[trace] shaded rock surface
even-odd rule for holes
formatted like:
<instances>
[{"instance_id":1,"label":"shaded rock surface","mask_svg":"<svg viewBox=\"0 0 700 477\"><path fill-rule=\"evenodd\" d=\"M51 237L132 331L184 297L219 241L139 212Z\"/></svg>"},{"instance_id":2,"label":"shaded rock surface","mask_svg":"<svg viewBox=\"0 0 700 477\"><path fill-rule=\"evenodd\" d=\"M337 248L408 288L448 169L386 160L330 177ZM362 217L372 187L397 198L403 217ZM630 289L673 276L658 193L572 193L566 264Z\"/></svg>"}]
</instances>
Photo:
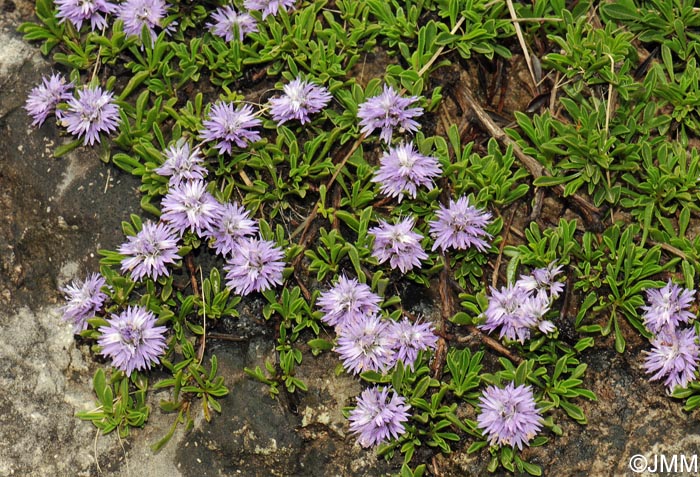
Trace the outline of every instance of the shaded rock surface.
<instances>
[{"instance_id":1,"label":"shaded rock surface","mask_svg":"<svg viewBox=\"0 0 700 477\"><path fill-rule=\"evenodd\" d=\"M97 365L88 345L75 340L69 326L60 322L58 287L97 269L99 248L115 248L123 239L120 224L131 213L138 213L138 181L99 161L97 149L79 148L61 159L52 158L51 150L66 140L51 123L34 130L22 107L27 93L51 68L35 48L22 42L15 26L31 17L33 1L3 1L0 25L0 300L0 357L3 363L0 384L0 476L287 476L375 476L396 474L400 461L387 462L356 446L341 412L361 390L358 381L344 375L336 377L332 372L337 363L332 354L306 359L298 374L310 387L307 393L270 399L266 387L246 377L242 367L262 366L266 358L274 358L272 341L260 335L242 343L214 343L208 351L216 354L230 394L220 400L223 412L207 423L194 406L195 428L187 434L179 427L170 443L156 455L148 448L169 430L175 416L158 412L159 393L150 393L152 415L146 427L121 440L114 434L100 436L91 424L76 419L74 413L95 405L90 382ZM523 456L544 467L545 476L633 476L627 462L635 454L691 457L700 453L700 427L696 414L683 413L680 404L665 396L661 385L647 383L641 366L644 344L631 342L625 356L615 353L611 342L599 338L597 345L581 358L590 365L584 384L598 395L599 402L580 402L589 420L589 426L580 426L562 416L558 419L564 433L542 448L527 449ZM442 476L484 476L489 451L467 455L468 440L455 446L451 455L437 457L432 463Z\"/></svg>"}]
</instances>

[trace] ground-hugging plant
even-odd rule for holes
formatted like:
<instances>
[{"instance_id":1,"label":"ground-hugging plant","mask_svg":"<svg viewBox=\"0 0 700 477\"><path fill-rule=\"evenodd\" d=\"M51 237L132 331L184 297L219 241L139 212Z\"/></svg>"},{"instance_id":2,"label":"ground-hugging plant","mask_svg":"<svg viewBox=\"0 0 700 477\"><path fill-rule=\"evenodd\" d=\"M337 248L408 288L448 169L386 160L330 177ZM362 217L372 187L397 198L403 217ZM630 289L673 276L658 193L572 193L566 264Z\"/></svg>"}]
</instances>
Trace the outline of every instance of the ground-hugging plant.
<instances>
[{"instance_id":1,"label":"ground-hugging plant","mask_svg":"<svg viewBox=\"0 0 700 477\"><path fill-rule=\"evenodd\" d=\"M75 148L100 143L103 159L140 178L144 218L133 214L122 226L126 239L117 250L101 250L100 271L65 287L64 318L111 363L111 371L98 370L93 383L99 406L80 415L106 433L116 430L123 436L148 420L147 391L169 389L160 409L176 414L172 429L153 449L163 447L180 422L191 428L196 402L208 421L228 391L206 341L219 322L239 316L239 304L256 295L264 300L263 318L274 323L277 361L244 371L269 387L270 395L307 391L307 384L297 377L297 367L321 352L337 352L340 368L363 382L364 390L346 413L357 442L385 456L403 455L402 476L423 475L427 464L415 458L421 446L435 453L489 449L489 467L540 475L542 468L520 457L524 446L540 446L563 431L554 418L563 415L585 425L580 399L598 399L584 384L586 366L580 353L594 345L593 335L614 333L617 351L625 351L625 333L637 332L652 341L645 369L694 410L697 405L698 344L690 293L660 277L670 275L693 287L700 251L687 226L696 213L697 151L685 152L697 133L696 118L683 99L697 92L695 51L678 45L675 21L696 25L696 14L682 2L672 9L652 2L640 8L631 0L602 8L600 25L587 20L598 13L585 1L569 12L562 1L508 10L502 2L451 0L386 2L251 0L229 4L152 0L106 1L38 0L35 8L40 23L22 25L26 40L37 41L60 69L31 91L25 107L37 126L51 120L75 138L55 150L57 158ZM521 16L526 39L546 34L550 49L542 62L554 107L532 115L515 111L518 128L484 141L468 141L448 101L456 95L439 75L477 58L483 64L509 58L522 45L512 40ZM562 186L563 200L584 190L597 216L529 224L521 233L513 219L531 198L535 215L542 188ZM420 287L436 313L417 317L402 287ZM631 41L637 34L641 42L659 43L663 64L641 60ZM635 12L662 9L663 22ZM561 326L570 324L580 335L560 335ZM639 226L620 219L624 211L641 221ZM475 334L487 345L464 344ZM546 171L534 173L526 156ZM675 328L661 327L662 316Z\"/></svg>"}]
</instances>

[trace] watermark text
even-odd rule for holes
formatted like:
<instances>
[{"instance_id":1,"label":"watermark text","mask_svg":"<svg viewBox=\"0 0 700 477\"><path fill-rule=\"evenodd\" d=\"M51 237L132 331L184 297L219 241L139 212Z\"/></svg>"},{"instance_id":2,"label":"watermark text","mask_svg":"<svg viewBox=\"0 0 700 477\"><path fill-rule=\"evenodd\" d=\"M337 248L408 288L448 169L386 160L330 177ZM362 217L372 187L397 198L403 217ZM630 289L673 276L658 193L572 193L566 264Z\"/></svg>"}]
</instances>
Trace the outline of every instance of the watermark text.
<instances>
[{"instance_id":1,"label":"watermark text","mask_svg":"<svg viewBox=\"0 0 700 477\"><path fill-rule=\"evenodd\" d=\"M690 473L698 473L698 455L675 454L671 455L661 454L652 454L648 456L637 454L630 458L628 464L630 469L635 473L640 473L645 472L653 474L671 474L676 475L683 472Z\"/></svg>"}]
</instances>

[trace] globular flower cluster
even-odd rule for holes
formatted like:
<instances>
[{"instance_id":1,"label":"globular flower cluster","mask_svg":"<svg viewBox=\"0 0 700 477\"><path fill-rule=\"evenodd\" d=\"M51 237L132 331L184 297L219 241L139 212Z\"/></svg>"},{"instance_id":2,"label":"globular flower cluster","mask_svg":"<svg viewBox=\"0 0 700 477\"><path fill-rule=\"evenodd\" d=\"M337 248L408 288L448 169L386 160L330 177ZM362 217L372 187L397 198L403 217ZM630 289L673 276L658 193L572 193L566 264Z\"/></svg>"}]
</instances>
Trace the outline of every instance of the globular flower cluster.
<instances>
[{"instance_id":1,"label":"globular flower cluster","mask_svg":"<svg viewBox=\"0 0 700 477\"><path fill-rule=\"evenodd\" d=\"M341 329L348 325L358 322L362 317L379 313L380 309L381 298L371 291L370 287L363 283L359 283L357 279L349 279L341 274L336 284L328 291L321 293L317 303L323 313L322 321L331 326Z\"/></svg>"},{"instance_id":2,"label":"globular flower cluster","mask_svg":"<svg viewBox=\"0 0 700 477\"><path fill-rule=\"evenodd\" d=\"M364 390L357 400L357 406L349 413L350 431L357 436L358 443L364 447L371 447L399 436L405 433L404 423L408 421L410 406L406 403L404 398L388 387L381 389L377 387L371 387Z\"/></svg>"},{"instance_id":3,"label":"globular flower cluster","mask_svg":"<svg viewBox=\"0 0 700 477\"><path fill-rule=\"evenodd\" d=\"M212 104L209 115L209 119L203 121L204 128L199 134L204 141L217 141L215 147L221 154L226 153L231 154L234 144L240 148L245 148L251 143L260 140L261 136L255 128L261 125L261 120L257 118L253 109L250 105L240 105L236 107L233 103L222 101Z\"/></svg>"},{"instance_id":4,"label":"globular flower cluster","mask_svg":"<svg viewBox=\"0 0 700 477\"><path fill-rule=\"evenodd\" d=\"M249 10L261 11L262 17L264 20L268 15L276 16L279 10L287 11L294 8L295 2L297 0L245 0L244 3L245 8Z\"/></svg>"},{"instance_id":5,"label":"globular flower cluster","mask_svg":"<svg viewBox=\"0 0 700 477\"><path fill-rule=\"evenodd\" d=\"M195 233L199 236L203 236L207 233L211 233L216 223L221 220L221 205L207 190L207 182L200 180L191 180L178 183L171 188L161 202L162 213L161 220L167 222L182 235L188 230Z\"/></svg>"},{"instance_id":6,"label":"globular flower cluster","mask_svg":"<svg viewBox=\"0 0 700 477\"><path fill-rule=\"evenodd\" d=\"M106 15L115 13L119 6L109 0L55 0L57 11L56 15L60 23L64 23L67 19L77 30L80 30L84 22L89 22L91 30L100 30L107 27Z\"/></svg>"},{"instance_id":7,"label":"globular flower cluster","mask_svg":"<svg viewBox=\"0 0 700 477\"><path fill-rule=\"evenodd\" d=\"M258 31L257 20L250 12L253 11L260 11L263 20L270 15L274 16L281 10L287 11L294 8L295 0L246 0L243 5L248 11L238 11L231 6L225 6L217 8L211 15L211 22L206 25L214 35L218 36L227 41L237 40L242 41L250 33Z\"/></svg>"},{"instance_id":8,"label":"globular flower cluster","mask_svg":"<svg viewBox=\"0 0 700 477\"><path fill-rule=\"evenodd\" d=\"M398 268L403 274L421 265L421 260L428 258L420 243L422 236L413 230L415 222L413 218L409 217L391 225L385 221L381 220L379 226L369 229L368 233L374 237L374 242L372 255L381 263L388 261L392 268Z\"/></svg>"},{"instance_id":9,"label":"globular flower cluster","mask_svg":"<svg viewBox=\"0 0 700 477\"><path fill-rule=\"evenodd\" d=\"M166 347L165 335L167 328L163 326L156 326L156 318L153 313L139 306L129 306L125 311L119 314L113 314L108 321L108 325L100 327L99 331L102 335L98 340L102 355L111 358L113 366L125 372L128 377L135 370L143 370L148 369L154 364L159 364L159 357L164 354Z\"/></svg>"},{"instance_id":10,"label":"globular flower cluster","mask_svg":"<svg viewBox=\"0 0 700 477\"><path fill-rule=\"evenodd\" d=\"M411 142L391 148L380 160L380 167L371 181L380 183L380 191L390 197L398 198L399 203L405 194L413 199L417 196L418 187L425 186L429 191L434 187L433 179L439 176L442 170L437 158L421 154Z\"/></svg>"},{"instance_id":11,"label":"globular flower cluster","mask_svg":"<svg viewBox=\"0 0 700 477\"><path fill-rule=\"evenodd\" d=\"M473 247L482 252L486 251L490 245L485 239L490 239L491 235L486 232L485 228L490 222L491 214L477 208L470 204L468 197L461 197L456 201L450 199L448 208L442 205L436 213L436 219L429 223L430 231L435 240L432 250L439 248L443 251L452 248L459 250L464 250Z\"/></svg>"},{"instance_id":12,"label":"globular flower cluster","mask_svg":"<svg viewBox=\"0 0 700 477\"><path fill-rule=\"evenodd\" d=\"M541 412L537 409L535 399L531 387L524 385L515 386L514 382L510 382L505 387L489 386L485 389L480 399L480 412L477 418L477 424L491 445L507 445L522 450L524 444L528 445L530 440L538 433L542 425Z\"/></svg>"},{"instance_id":13,"label":"globular flower cluster","mask_svg":"<svg viewBox=\"0 0 700 477\"><path fill-rule=\"evenodd\" d=\"M274 242L261 239L247 238L240 241L235 251L228 260L224 268L227 273L226 278L228 287L240 295L246 295L254 291L260 292L271 288L282 283L283 279L284 259L284 253Z\"/></svg>"},{"instance_id":14,"label":"globular flower cluster","mask_svg":"<svg viewBox=\"0 0 700 477\"><path fill-rule=\"evenodd\" d=\"M118 248L119 253L125 256L121 263L121 271L129 272L133 281L139 281L146 277L156 280L160 277L169 275L168 265L172 265L180 258L178 254L178 240L175 233L169 225L164 223L155 223L149 220L143 223L141 230L134 236L127 237L127 241Z\"/></svg>"},{"instance_id":15,"label":"globular flower cluster","mask_svg":"<svg viewBox=\"0 0 700 477\"><path fill-rule=\"evenodd\" d=\"M79 138L84 136L84 145L100 142L99 132L110 133L117 129L120 119L118 106L114 103L113 93L103 90L100 86L95 86L76 91L78 96L68 99L68 109L63 113L62 121L68 131Z\"/></svg>"},{"instance_id":16,"label":"globular flower cluster","mask_svg":"<svg viewBox=\"0 0 700 477\"><path fill-rule=\"evenodd\" d=\"M418 123L413 119L422 115L423 107L409 107L420 98L413 96L407 98L403 97L390 86L384 85L383 92L379 95L371 97L359 105L357 116L360 120L361 132L365 135L369 135L376 129L381 129L380 138L386 143L391 143L393 132L396 128L405 131L417 131Z\"/></svg>"},{"instance_id":17,"label":"globular flower cluster","mask_svg":"<svg viewBox=\"0 0 700 477\"><path fill-rule=\"evenodd\" d=\"M651 339L652 350L646 353L644 367L651 380L665 379L664 383L670 393L676 387L685 388L690 382L695 380L700 353L696 328L692 324L696 316L689 310L694 298L695 291L683 288L669 280L667 284L660 289L647 289L647 300L649 304L642 307L644 324L654 335ZM691 327L684 328L689 323Z\"/></svg>"},{"instance_id":18,"label":"globular flower cluster","mask_svg":"<svg viewBox=\"0 0 700 477\"><path fill-rule=\"evenodd\" d=\"M72 98L71 91L73 87L72 83L67 83L65 78L61 75L56 73L49 77L43 76L42 83L31 90L25 104L25 108L33 120L32 125L37 126L42 125L51 113L55 113L57 120L63 116L60 110L56 109L57 104L68 100Z\"/></svg>"},{"instance_id":19,"label":"globular flower cluster","mask_svg":"<svg viewBox=\"0 0 700 477\"><path fill-rule=\"evenodd\" d=\"M61 291L65 293L66 304L61 307L62 315L63 320L73 324L74 333L79 333L87 328L87 320L95 316L102 308L108 296L101 290L105 285L105 280L98 273L91 273L84 281L78 280L73 280L71 284L61 288Z\"/></svg>"},{"instance_id":20,"label":"globular flower cluster","mask_svg":"<svg viewBox=\"0 0 700 477\"><path fill-rule=\"evenodd\" d=\"M211 17L213 21L207 24L213 34L225 39L227 41L231 41L235 39L242 41L247 34L258 31L257 22L249 13L243 12L238 12L231 6L218 7L212 14Z\"/></svg>"},{"instance_id":21,"label":"globular flower cluster","mask_svg":"<svg viewBox=\"0 0 700 477\"><path fill-rule=\"evenodd\" d=\"M208 233L208 237L212 239L211 245L217 253L223 256L228 256L233 254L237 250L239 242L245 238L249 238L256 234L258 230L258 226L255 220L251 219L247 210L243 207L236 203L226 203L221 206L220 211L220 219L213 226L212 230Z\"/></svg>"},{"instance_id":22,"label":"globular flower cluster","mask_svg":"<svg viewBox=\"0 0 700 477\"><path fill-rule=\"evenodd\" d=\"M291 120L298 120L302 125L310 121L309 115L317 113L325 108L331 100L332 96L325 87L321 87L297 77L297 78L283 87L284 93L282 96L270 99L270 114L273 120L280 125Z\"/></svg>"},{"instance_id":23,"label":"globular flower cluster","mask_svg":"<svg viewBox=\"0 0 700 477\"><path fill-rule=\"evenodd\" d=\"M144 26L149 33L151 38L151 42L155 42L157 37L156 27L161 28L161 23L167 12L169 5L163 0L127 0L119 5L118 18L123 21L124 32L129 36L137 37L141 37Z\"/></svg>"},{"instance_id":24,"label":"globular flower cluster","mask_svg":"<svg viewBox=\"0 0 700 477\"><path fill-rule=\"evenodd\" d=\"M170 177L170 185L176 185L186 180L203 180L206 176L208 172L206 167L202 166L203 159L198 148L192 149L185 138L181 138L175 144L168 147L165 151L165 162L159 167L155 169L155 172L162 176Z\"/></svg>"},{"instance_id":25,"label":"globular flower cluster","mask_svg":"<svg viewBox=\"0 0 700 477\"><path fill-rule=\"evenodd\" d=\"M485 322L477 326L490 333L500 328L500 337L523 343L530 338L531 330L536 328L546 335L553 332L557 329L553 323L545 318L553 303L560 295L563 290L563 284L555 278L561 273L563 267L550 263L547 267L534 270L530 276L522 276L513 284L509 284L499 290L491 287L488 307L484 313Z\"/></svg>"}]
</instances>

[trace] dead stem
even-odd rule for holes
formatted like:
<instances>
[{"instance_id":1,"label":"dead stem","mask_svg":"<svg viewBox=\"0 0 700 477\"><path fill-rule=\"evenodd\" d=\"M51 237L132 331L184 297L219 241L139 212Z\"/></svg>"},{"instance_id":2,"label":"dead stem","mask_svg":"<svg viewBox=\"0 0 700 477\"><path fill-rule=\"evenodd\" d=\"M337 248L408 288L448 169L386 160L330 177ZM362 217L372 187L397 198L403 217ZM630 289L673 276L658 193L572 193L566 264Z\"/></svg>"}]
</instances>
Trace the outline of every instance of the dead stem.
<instances>
[{"instance_id":1,"label":"dead stem","mask_svg":"<svg viewBox=\"0 0 700 477\"><path fill-rule=\"evenodd\" d=\"M443 252L442 257L444 264L439 282L438 290L441 302L441 312L439 317L435 326L439 336L433 362L431 364L432 377L435 379L440 379L445 363L447 352L447 344L444 337L445 331L445 325L454 314L454 300L450 288L450 283L451 271L449 263L449 255Z\"/></svg>"},{"instance_id":2,"label":"dead stem","mask_svg":"<svg viewBox=\"0 0 700 477\"><path fill-rule=\"evenodd\" d=\"M213 340L227 341L236 342L244 342L250 339L246 337L237 336L221 333L213 333L209 332L207 336L208 339Z\"/></svg>"},{"instance_id":3,"label":"dead stem","mask_svg":"<svg viewBox=\"0 0 700 477\"><path fill-rule=\"evenodd\" d=\"M513 151L515 155L535 179L544 176L549 176L551 175L537 160L523 152L519 145L506 134L490 117L486 112L475 100L466 88L459 88L455 97L464 111L471 109L478 120L491 136L507 147L512 147ZM597 216L602 212L587 200L578 194L574 194L569 197L587 222L597 229L600 228L600 222ZM564 189L562 185L558 185L553 187L557 194L564 196Z\"/></svg>"},{"instance_id":4,"label":"dead stem","mask_svg":"<svg viewBox=\"0 0 700 477\"><path fill-rule=\"evenodd\" d=\"M518 208L514 208L511 214L505 227L505 231L502 242L499 247L499 252L496 261L494 265L494 270L492 276L491 285L495 288L497 284L498 276L504 248L508 240L511 226Z\"/></svg>"},{"instance_id":5,"label":"dead stem","mask_svg":"<svg viewBox=\"0 0 700 477\"><path fill-rule=\"evenodd\" d=\"M513 354L504 346L498 341L486 335L474 325L467 325L467 329L472 333L468 336L460 336L456 337L457 342L462 343L468 343L476 336L484 345L488 347L507 358L517 365L523 361L521 357Z\"/></svg>"},{"instance_id":6,"label":"dead stem","mask_svg":"<svg viewBox=\"0 0 700 477\"><path fill-rule=\"evenodd\" d=\"M193 289L193 295L196 297L200 297L199 292L197 280L196 275L196 271L192 255L188 254L185 258L185 262L190 278L190 282Z\"/></svg>"},{"instance_id":7,"label":"dead stem","mask_svg":"<svg viewBox=\"0 0 700 477\"><path fill-rule=\"evenodd\" d=\"M193 291L193 295L198 298L200 297L194 262L192 254L188 254L185 258L185 263L190 277L190 281ZM197 354L198 362L201 363L204 354L206 339L204 335L198 338L198 350ZM205 310L205 318L204 326L206 331L206 307ZM202 299L203 306L205 307L204 300ZM201 273L201 267L200 269L200 275Z\"/></svg>"},{"instance_id":8,"label":"dead stem","mask_svg":"<svg viewBox=\"0 0 700 477\"><path fill-rule=\"evenodd\" d=\"M538 82L535 75L529 51L527 47L527 43L525 42L519 22L516 21L517 17L513 4L512 0L506 0L507 5L519 43L523 51L523 54L536 92Z\"/></svg>"}]
</instances>

